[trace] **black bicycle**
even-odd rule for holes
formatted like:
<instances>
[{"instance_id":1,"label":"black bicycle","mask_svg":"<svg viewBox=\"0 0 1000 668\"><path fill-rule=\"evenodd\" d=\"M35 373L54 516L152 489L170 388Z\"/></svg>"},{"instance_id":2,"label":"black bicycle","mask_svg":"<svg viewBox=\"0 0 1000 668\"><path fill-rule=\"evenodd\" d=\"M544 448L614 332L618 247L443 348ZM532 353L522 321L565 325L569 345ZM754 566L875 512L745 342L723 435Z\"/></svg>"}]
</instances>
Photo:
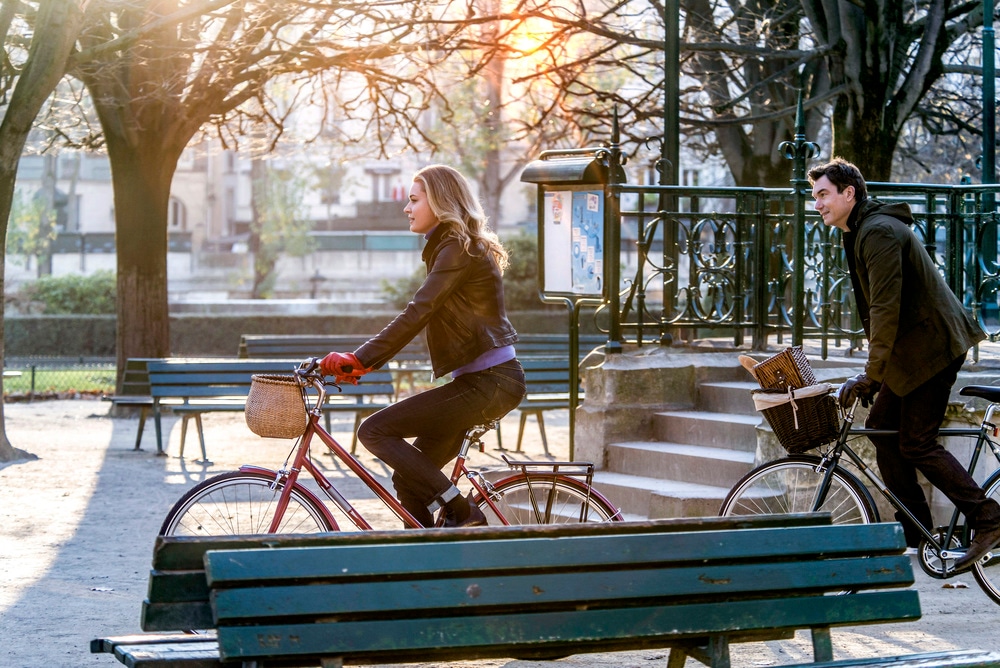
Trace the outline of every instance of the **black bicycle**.
<instances>
[{"instance_id":1,"label":"black bicycle","mask_svg":"<svg viewBox=\"0 0 1000 668\"><path fill-rule=\"evenodd\" d=\"M894 430L877 430L853 427L855 406L842 415L843 419L837 439L809 454L797 454L766 463L747 474L728 493L719 512L722 516L809 512L830 512L834 523L871 523L880 521L878 510L869 490L859 477L846 467L851 462L891 505L919 525L911 512L907 510L851 446L851 442L864 436L895 434ZM968 466L970 472L975 471L981 456L991 452L998 466L982 483L988 497L1000 501L1000 447L997 427L992 421L1000 401L1000 387L968 386L960 390L961 396L982 398L990 402L979 427L942 428L939 435L973 437L977 439ZM921 568L934 578L948 578L955 574L952 562L964 554L972 537L972 532L962 521L962 514L956 509L947 525L928 530L921 528L923 536L918 552ZM990 598L1000 605L1000 548L984 556L972 569L975 579Z\"/></svg>"}]
</instances>

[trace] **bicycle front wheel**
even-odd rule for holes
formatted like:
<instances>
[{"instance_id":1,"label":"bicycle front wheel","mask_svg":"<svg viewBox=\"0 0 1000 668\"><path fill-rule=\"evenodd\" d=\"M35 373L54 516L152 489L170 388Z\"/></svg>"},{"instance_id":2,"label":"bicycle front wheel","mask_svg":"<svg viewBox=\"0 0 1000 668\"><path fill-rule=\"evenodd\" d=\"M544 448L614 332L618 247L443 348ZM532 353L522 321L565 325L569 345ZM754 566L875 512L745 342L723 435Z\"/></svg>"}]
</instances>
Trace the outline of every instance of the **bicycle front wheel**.
<instances>
[{"instance_id":1,"label":"bicycle front wheel","mask_svg":"<svg viewBox=\"0 0 1000 668\"><path fill-rule=\"evenodd\" d=\"M982 559L974 565L972 571L975 578L985 593L995 602L1000 604L1000 548L996 548L990 553L990 557ZM1000 470L993 473L984 485L987 497L1000 502Z\"/></svg>"},{"instance_id":2,"label":"bicycle front wheel","mask_svg":"<svg viewBox=\"0 0 1000 668\"><path fill-rule=\"evenodd\" d=\"M584 483L574 478L556 475L532 475L516 474L493 484L488 491L491 500L509 525L560 524L595 522L621 521L621 514L605 497ZM484 512L490 525L500 525L504 523L482 495L477 493L472 501Z\"/></svg>"},{"instance_id":3,"label":"bicycle front wheel","mask_svg":"<svg viewBox=\"0 0 1000 668\"><path fill-rule=\"evenodd\" d=\"M200 483L186 493L170 510L160 530L160 535L177 536L218 536L263 534L268 532L282 487L273 487L274 477L254 472L236 471L218 475ZM289 502L277 531L284 534L297 534L333 531L338 528L330 524L324 512L316 506L317 501L296 487L291 491Z\"/></svg>"},{"instance_id":4,"label":"bicycle front wheel","mask_svg":"<svg viewBox=\"0 0 1000 668\"><path fill-rule=\"evenodd\" d=\"M877 509L866 487L851 473L839 468L834 470L826 496L822 503L817 505L817 493L826 471L819 469L821 458L809 455L800 455L780 459L763 465L750 472L734 486L725 499L720 510L722 516L823 512L831 512L833 524L870 523L879 521Z\"/></svg>"}]
</instances>

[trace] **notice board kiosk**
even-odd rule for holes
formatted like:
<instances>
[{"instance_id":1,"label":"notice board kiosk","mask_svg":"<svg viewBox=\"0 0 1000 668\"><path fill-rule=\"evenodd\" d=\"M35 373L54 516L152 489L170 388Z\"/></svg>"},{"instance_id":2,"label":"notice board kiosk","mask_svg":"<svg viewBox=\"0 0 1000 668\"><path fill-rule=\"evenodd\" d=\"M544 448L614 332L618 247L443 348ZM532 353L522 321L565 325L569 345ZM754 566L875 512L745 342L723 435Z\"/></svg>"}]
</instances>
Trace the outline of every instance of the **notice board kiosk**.
<instances>
[{"instance_id":1,"label":"notice board kiosk","mask_svg":"<svg viewBox=\"0 0 1000 668\"><path fill-rule=\"evenodd\" d=\"M543 301L566 303L570 312L569 335L571 361L579 359L579 310L585 304L599 306L609 301L610 296L617 296L619 251L618 216L609 216L607 184L626 182L619 158L609 148L602 148L547 151L525 168L520 181L537 184L539 292ZM570 363L570 456L573 456L574 418L578 402L579 370L576 364ZM605 352L620 352L621 346L618 334L612 331Z\"/></svg>"}]
</instances>

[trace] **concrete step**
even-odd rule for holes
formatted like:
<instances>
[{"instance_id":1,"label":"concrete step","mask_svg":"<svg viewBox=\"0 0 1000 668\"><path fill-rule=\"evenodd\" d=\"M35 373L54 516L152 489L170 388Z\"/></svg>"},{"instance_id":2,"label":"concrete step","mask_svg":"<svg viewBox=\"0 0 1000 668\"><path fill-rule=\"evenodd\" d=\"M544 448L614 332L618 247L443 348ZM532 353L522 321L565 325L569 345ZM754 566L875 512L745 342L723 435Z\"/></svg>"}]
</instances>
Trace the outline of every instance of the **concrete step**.
<instances>
[{"instance_id":1,"label":"concrete step","mask_svg":"<svg viewBox=\"0 0 1000 668\"><path fill-rule=\"evenodd\" d=\"M716 515L729 488L658 479L653 477L632 475L607 471L598 471L595 475L594 486L614 504L620 507L627 517L636 516L650 519L680 517L703 517Z\"/></svg>"},{"instance_id":2,"label":"concrete step","mask_svg":"<svg viewBox=\"0 0 1000 668\"><path fill-rule=\"evenodd\" d=\"M748 452L756 452L756 427L764 420L758 412L752 415L732 413L719 413L691 410L693 411L670 411L660 412L654 415L654 438L658 441L724 448Z\"/></svg>"},{"instance_id":3,"label":"concrete step","mask_svg":"<svg viewBox=\"0 0 1000 668\"><path fill-rule=\"evenodd\" d=\"M754 453L729 449L661 442L624 442L609 445L607 451L607 469L615 472L699 484L723 486L730 487L753 467Z\"/></svg>"},{"instance_id":4,"label":"concrete step","mask_svg":"<svg viewBox=\"0 0 1000 668\"><path fill-rule=\"evenodd\" d=\"M735 413L749 415L757 414L752 397L752 390L761 388L759 384L753 381L742 382L730 381L719 381L715 382L704 382L699 385L698 408L705 411L724 413Z\"/></svg>"}]
</instances>

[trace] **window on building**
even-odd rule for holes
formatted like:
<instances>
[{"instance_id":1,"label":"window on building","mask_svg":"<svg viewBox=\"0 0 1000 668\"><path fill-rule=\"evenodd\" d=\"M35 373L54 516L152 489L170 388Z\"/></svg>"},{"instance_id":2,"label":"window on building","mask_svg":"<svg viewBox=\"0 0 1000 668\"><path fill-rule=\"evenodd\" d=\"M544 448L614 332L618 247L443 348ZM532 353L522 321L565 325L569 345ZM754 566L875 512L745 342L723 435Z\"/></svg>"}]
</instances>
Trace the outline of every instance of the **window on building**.
<instances>
[{"instance_id":1,"label":"window on building","mask_svg":"<svg viewBox=\"0 0 1000 668\"><path fill-rule=\"evenodd\" d=\"M168 229L172 231L183 231L187 229L186 208L183 202L179 199L175 197L171 197L169 202L168 217Z\"/></svg>"}]
</instances>

